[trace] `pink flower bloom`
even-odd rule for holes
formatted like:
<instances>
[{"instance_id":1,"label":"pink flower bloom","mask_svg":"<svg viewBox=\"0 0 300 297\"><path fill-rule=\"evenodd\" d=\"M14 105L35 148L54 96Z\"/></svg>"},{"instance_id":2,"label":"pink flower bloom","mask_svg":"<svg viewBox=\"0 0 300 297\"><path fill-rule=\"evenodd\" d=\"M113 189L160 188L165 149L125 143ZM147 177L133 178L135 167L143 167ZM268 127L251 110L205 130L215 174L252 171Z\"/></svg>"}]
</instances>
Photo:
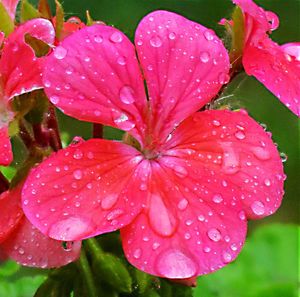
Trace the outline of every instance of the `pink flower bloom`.
<instances>
[{"instance_id":1,"label":"pink flower bloom","mask_svg":"<svg viewBox=\"0 0 300 297\"><path fill-rule=\"evenodd\" d=\"M81 242L67 243L64 249L62 242L47 237L35 228L25 217L21 208L21 194L22 184L10 191L3 192L0 196L0 206L1 210L0 227L0 248L1 254L13 259L22 265L35 267L50 268L65 265L79 258Z\"/></svg>"},{"instance_id":2,"label":"pink flower bloom","mask_svg":"<svg viewBox=\"0 0 300 297\"><path fill-rule=\"evenodd\" d=\"M251 0L233 0L233 2L240 6L244 13L245 21L245 44L243 56L243 63L246 73L254 76L261 82L291 110L291 111L300 117L300 61L299 57L300 47L300 43L292 43L281 46L270 39L267 33L277 28L279 24L279 20L275 14L269 11L265 11Z\"/></svg>"},{"instance_id":3,"label":"pink flower bloom","mask_svg":"<svg viewBox=\"0 0 300 297\"><path fill-rule=\"evenodd\" d=\"M33 49L26 43L24 38L27 33L34 37L41 40L50 45L54 42L55 33L52 24L48 20L42 19L33 19L19 26L4 42L4 46L1 54L0 63L0 115L1 119L0 124L0 134L1 138L0 151L0 165L8 165L12 159L12 154L10 142L8 136L8 126L14 115L10 105L11 101L14 96L20 95L43 87L41 77L44 61L44 57L38 58L36 57Z\"/></svg>"},{"instance_id":4,"label":"pink flower bloom","mask_svg":"<svg viewBox=\"0 0 300 297\"><path fill-rule=\"evenodd\" d=\"M260 126L244 112L233 112L224 110L196 112L214 97L224 83L228 81L229 59L224 46L214 32L177 14L164 11L156 11L145 17L138 26L135 37L135 47L124 34L112 27L101 25L87 27L66 38L48 58L43 78L46 92L53 103L67 114L79 119L112 126L127 131L139 141L141 150L120 142L98 139L93 139L77 143L55 153L31 171L22 191L23 210L28 218L41 232L59 240L77 240L120 229L125 254L132 264L142 270L155 275L174 279L189 278L216 270L234 260L240 251L245 239L248 218L261 218L274 212L280 205L283 192L283 167L277 150L271 139ZM149 101L144 90L144 77L147 84Z\"/></svg>"}]
</instances>

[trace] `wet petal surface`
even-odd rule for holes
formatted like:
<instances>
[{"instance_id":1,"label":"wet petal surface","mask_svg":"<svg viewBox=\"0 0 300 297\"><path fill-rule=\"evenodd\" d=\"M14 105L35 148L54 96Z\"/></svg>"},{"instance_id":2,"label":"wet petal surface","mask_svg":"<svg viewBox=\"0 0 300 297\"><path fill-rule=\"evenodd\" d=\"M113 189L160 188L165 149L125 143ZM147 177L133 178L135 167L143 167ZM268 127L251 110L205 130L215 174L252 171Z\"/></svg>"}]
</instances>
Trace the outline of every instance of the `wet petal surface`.
<instances>
[{"instance_id":1,"label":"wet petal surface","mask_svg":"<svg viewBox=\"0 0 300 297\"><path fill-rule=\"evenodd\" d=\"M24 212L32 223L44 233L58 240L72 240L81 239L116 230L132 221L135 216L140 212L145 199L144 191L139 189L143 175L142 157L138 151L124 144L105 140L94 139L71 146L51 156L31 172L24 187L22 195Z\"/></svg>"},{"instance_id":2,"label":"wet petal surface","mask_svg":"<svg viewBox=\"0 0 300 297\"><path fill-rule=\"evenodd\" d=\"M128 131L142 143L144 128L144 115L146 107L146 99L143 81L135 53L134 46L124 34L116 29L105 25L93 25L77 32L66 38L54 51L47 61L44 79L45 90L52 103L58 107L65 113L78 119L109 125L125 131Z\"/></svg>"},{"instance_id":3,"label":"wet petal surface","mask_svg":"<svg viewBox=\"0 0 300 297\"><path fill-rule=\"evenodd\" d=\"M174 132L158 159L151 161L151 177L148 181L147 188L149 193L147 206L134 222L121 230L123 245L128 260L138 268L149 273L168 278L186 278L211 272L234 260L243 245L246 233L246 218L261 218L274 212L280 205L283 193L283 184L284 176L282 163L276 148L269 136L256 122L243 112L219 111L204 111L196 114L182 123Z\"/></svg>"},{"instance_id":4,"label":"wet petal surface","mask_svg":"<svg viewBox=\"0 0 300 297\"><path fill-rule=\"evenodd\" d=\"M136 31L135 38L135 43L138 55L147 84L152 110L152 122L154 126L149 128L154 142L163 141L170 131L174 130L174 126L193 113L209 101L215 96L222 85L228 81L229 60L228 55L221 41L212 30L208 29L177 14L165 11L156 11L146 16L140 23Z\"/></svg>"},{"instance_id":5,"label":"wet petal surface","mask_svg":"<svg viewBox=\"0 0 300 297\"><path fill-rule=\"evenodd\" d=\"M1 244L1 249L12 259L20 264L25 266L46 268L50 268L62 266L74 261L78 258L80 254L81 242L68 242L64 243L60 241L54 240L44 235L39 231L24 217L23 218L18 227L5 242Z\"/></svg>"},{"instance_id":6,"label":"wet petal surface","mask_svg":"<svg viewBox=\"0 0 300 297\"><path fill-rule=\"evenodd\" d=\"M2 165L6 166L10 164L12 162L13 158L12 150L10 141L8 133L8 127L6 126L2 126L1 128L1 121L0 123L0 137L1 141L0 146L0 165Z\"/></svg>"}]
</instances>

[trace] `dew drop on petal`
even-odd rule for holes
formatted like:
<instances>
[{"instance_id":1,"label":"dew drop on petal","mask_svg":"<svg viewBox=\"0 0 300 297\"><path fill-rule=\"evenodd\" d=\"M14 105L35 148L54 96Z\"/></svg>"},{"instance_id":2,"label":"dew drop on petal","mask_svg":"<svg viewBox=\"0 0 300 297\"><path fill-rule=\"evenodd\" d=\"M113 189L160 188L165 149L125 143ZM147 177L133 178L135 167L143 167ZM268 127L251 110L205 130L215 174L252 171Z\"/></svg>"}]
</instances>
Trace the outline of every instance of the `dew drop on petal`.
<instances>
[{"instance_id":1,"label":"dew drop on petal","mask_svg":"<svg viewBox=\"0 0 300 297\"><path fill-rule=\"evenodd\" d=\"M127 104L131 104L135 102L134 94L134 90L129 86L124 86L120 89L119 96L120 100L124 103Z\"/></svg>"},{"instance_id":2,"label":"dew drop on petal","mask_svg":"<svg viewBox=\"0 0 300 297\"><path fill-rule=\"evenodd\" d=\"M206 63L210 60L210 56L208 52L202 52L200 55L200 60L204 63Z\"/></svg>"},{"instance_id":3,"label":"dew drop on petal","mask_svg":"<svg viewBox=\"0 0 300 297\"><path fill-rule=\"evenodd\" d=\"M75 157L73 158L78 160L81 159L83 156L83 154L81 150L77 149L74 151L73 157Z\"/></svg>"},{"instance_id":4,"label":"dew drop on petal","mask_svg":"<svg viewBox=\"0 0 300 297\"><path fill-rule=\"evenodd\" d=\"M254 214L259 215L263 215L265 212L265 208L264 204L260 201L255 201L251 204L251 208L254 213Z\"/></svg>"},{"instance_id":5,"label":"dew drop on petal","mask_svg":"<svg viewBox=\"0 0 300 297\"><path fill-rule=\"evenodd\" d=\"M265 179L264 182L265 186L269 187L271 184L271 183L270 179Z\"/></svg>"},{"instance_id":6,"label":"dew drop on petal","mask_svg":"<svg viewBox=\"0 0 300 297\"><path fill-rule=\"evenodd\" d=\"M188 172L183 166L177 165L173 168L175 174L179 177L183 178L187 176L188 174Z\"/></svg>"},{"instance_id":7,"label":"dew drop on petal","mask_svg":"<svg viewBox=\"0 0 300 297\"><path fill-rule=\"evenodd\" d=\"M141 249L136 249L133 254L133 256L135 259L139 259L141 257L142 251Z\"/></svg>"},{"instance_id":8,"label":"dew drop on petal","mask_svg":"<svg viewBox=\"0 0 300 297\"><path fill-rule=\"evenodd\" d=\"M208 229L207 235L212 241L216 242L220 241L221 237L221 234L219 230L214 228L213 228L209 230Z\"/></svg>"},{"instance_id":9,"label":"dew drop on petal","mask_svg":"<svg viewBox=\"0 0 300 297\"><path fill-rule=\"evenodd\" d=\"M215 194L212 199L213 201L213 202L217 203L221 203L223 200L223 198L221 194Z\"/></svg>"},{"instance_id":10,"label":"dew drop on petal","mask_svg":"<svg viewBox=\"0 0 300 297\"><path fill-rule=\"evenodd\" d=\"M119 32L114 32L110 37L110 41L115 42L113 43L118 43L122 42L123 38L121 33Z\"/></svg>"},{"instance_id":11,"label":"dew drop on petal","mask_svg":"<svg viewBox=\"0 0 300 297\"><path fill-rule=\"evenodd\" d=\"M170 32L172 33L168 33L170 34L168 35L170 40L174 40L176 38L176 34L174 32Z\"/></svg>"},{"instance_id":12,"label":"dew drop on petal","mask_svg":"<svg viewBox=\"0 0 300 297\"><path fill-rule=\"evenodd\" d=\"M271 156L270 155L269 151L264 148L260 147L252 147L251 150L257 159L258 158L260 160L266 160L270 159Z\"/></svg>"},{"instance_id":13,"label":"dew drop on petal","mask_svg":"<svg viewBox=\"0 0 300 297\"><path fill-rule=\"evenodd\" d=\"M244 211L240 211L239 213L239 217L241 220L245 220L246 219L246 215Z\"/></svg>"},{"instance_id":14,"label":"dew drop on petal","mask_svg":"<svg viewBox=\"0 0 300 297\"><path fill-rule=\"evenodd\" d=\"M172 249L165 251L158 257L158 261L156 263L156 269L159 274L165 277L170 278L187 278L191 277L195 275L197 271L197 267L195 263L191 258L181 251L176 249Z\"/></svg>"},{"instance_id":15,"label":"dew drop on petal","mask_svg":"<svg viewBox=\"0 0 300 297\"><path fill-rule=\"evenodd\" d=\"M214 35L213 34L210 30L206 30L204 33L204 36L206 40L210 41L214 39Z\"/></svg>"},{"instance_id":16,"label":"dew drop on petal","mask_svg":"<svg viewBox=\"0 0 300 297\"><path fill-rule=\"evenodd\" d=\"M60 60L64 58L65 58L66 54L67 54L67 50L62 46L57 46L54 51L54 56L55 58Z\"/></svg>"},{"instance_id":17,"label":"dew drop on petal","mask_svg":"<svg viewBox=\"0 0 300 297\"><path fill-rule=\"evenodd\" d=\"M101 201L101 205L102 209L107 210L111 209L116 203L118 199L118 195L114 194L112 194L105 196Z\"/></svg>"},{"instance_id":18,"label":"dew drop on petal","mask_svg":"<svg viewBox=\"0 0 300 297\"><path fill-rule=\"evenodd\" d=\"M80 180L82 178L83 174L81 170L75 170L73 173L74 178L78 180Z\"/></svg>"},{"instance_id":19,"label":"dew drop on petal","mask_svg":"<svg viewBox=\"0 0 300 297\"><path fill-rule=\"evenodd\" d=\"M184 198L182 199L181 199L177 205L178 209L181 210L185 210L187 208L188 204L188 200Z\"/></svg>"},{"instance_id":20,"label":"dew drop on petal","mask_svg":"<svg viewBox=\"0 0 300 297\"><path fill-rule=\"evenodd\" d=\"M122 66L126 65L127 61L126 63L126 57L122 56L120 56L119 58L118 56L117 63Z\"/></svg>"},{"instance_id":21,"label":"dew drop on petal","mask_svg":"<svg viewBox=\"0 0 300 297\"><path fill-rule=\"evenodd\" d=\"M224 263L227 263L231 262L232 258L231 254L227 252L223 252L223 259Z\"/></svg>"},{"instance_id":22,"label":"dew drop on petal","mask_svg":"<svg viewBox=\"0 0 300 297\"><path fill-rule=\"evenodd\" d=\"M94 37L94 41L97 43L101 43L103 41L103 37L100 35L95 35Z\"/></svg>"},{"instance_id":23,"label":"dew drop on petal","mask_svg":"<svg viewBox=\"0 0 300 297\"><path fill-rule=\"evenodd\" d=\"M160 37L158 36L153 36L150 40L150 44L151 46L156 48L161 47L162 43L162 41Z\"/></svg>"},{"instance_id":24,"label":"dew drop on petal","mask_svg":"<svg viewBox=\"0 0 300 297\"><path fill-rule=\"evenodd\" d=\"M246 139L244 138L246 137L244 132L242 131L238 131L235 133L235 137L240 140Z\"/></svg>"}]
</instances>

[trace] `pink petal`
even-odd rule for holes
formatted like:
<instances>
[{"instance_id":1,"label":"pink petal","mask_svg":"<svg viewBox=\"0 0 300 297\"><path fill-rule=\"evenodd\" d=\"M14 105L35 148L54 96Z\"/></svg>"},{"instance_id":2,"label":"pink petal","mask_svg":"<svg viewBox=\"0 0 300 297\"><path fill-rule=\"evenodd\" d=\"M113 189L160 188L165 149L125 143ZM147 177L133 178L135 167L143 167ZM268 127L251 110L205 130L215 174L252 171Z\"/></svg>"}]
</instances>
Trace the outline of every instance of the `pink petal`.
<instances>
[{"instance_id":1,"label":"pink petal","mask_svg":"<svg viewBox=\"0 0 300 297\"><path fill-rule=\"evenodd\" d=\"M51 22L45 19L33 19L19 26L7 39L2 52L0 63L0 72L2 75L4 94L4 100L8 101L13 97L37 89L42 88L41 74L43 65L43 58L37 58L32 48L24 40L25 35L28 34L48 44L52 44L54 41L55 33Z\"/></svg>"},{"instance_id":2,"label":"pink petal","mask_svg":"<svg viewBox=\"0 0 300 297\"><path fill-rule=\"evenodd\" d=\"M187 278L208 273L220 268L235 259L243 245L246 233L246 218L261 218L274 212L280 205L283 193L283 168L279 154L274 144L263 128L243 112L219 111L207 111L198 113L184 121L175 131L156 161L151 161L151 178L148 182L149 196L147 206L134 222L121 230L123 245L127 258L133 265L146 272L163 277L172 278Z\"/></svg>"},{"instance_id":3,"label":"pink petal","mask_svg":"<svg viewBox=\"0 0 300 297\"><path fill-rule=\"evenodd\" d=\"M2 47L2 44L4 40L5 36L5 35L1 30L0 32L0 47Z\"/></svg>"},{"instance_id":4,"label":"pink petal","mask_svg":"<svg viewBox=\"0 0 300 297\"><path fill-rule=\"evenodd\" d=\"M20 185L14 189L10 191L3 192L0 196L0 207L1 211L0 222L0 243L4 241L18 225L23 216L23 212L21 208L20 193L21 193L22 185Z\"/></svg>"},{"instance_id":5,"label":"pink petal","mask_svg":"<svg viewBox=\"0 0 300 297\"><path fill-rule=\"evenodd\" d=\"M293 57L298 61L300 61L300 42L295 42L293 43L288 43L281 46L281 48L285 51L283 52Z\"/></svg>"},{"instance_id":6,"label":"pink petal","mask_svg":"<svg viewBox=\"0 0 300 297\"><path fill-rule=\"evenodd\" d=\"M139 189L141 182L143 166L139 164L142 159L140 153L133 148L117 142L97 139L93 139L76 145L71 146L52 155L31 172L25 184L22 195L24 212L30 221L45 234L55 239L62 240L77 240L116 230L132 221L135 216L139 213L146 198L143 191Z\"/></svg>"},{"instance_id":7,"label":"pink petal","mask_svg":"<svg viewBox=\"0 0 300 297\"><path fill-rule=\"evenodd\" d=\"M13 156L12 149L8 133L8 126L0 126L0 165L5 166L9 165L12 161L13 160Z\"/></svg>"},{"instance_id":8,"label":"pink petal","mask_svg":"<svg viewBox=\"0 0 300 297\"><path fill-rule=\"evenodd\" d=\"M233 3L237 5L242 9L245 14L246 18L246 28L248 32L248 34L250 29L260 30L264 32L276 30L278 28L279 24L279 20L276 14L270 11L266 11L262 8L257 5L251 0L232 0ZM252 27L254 28L249 28Z\"/></svg>"},{"instance_id":9,"label":"pink petal","mask_svg":"<svg viewBox=\"0 0 300 297\"><path fill-rule=\"evenodd\" d=\"M74 261L80 256L81 242L65 242L65 248L61 241L54 240L47 237L40 232L24 217L19 226L11 236L5 242L1 244L1 249L11 258L20 264L26 266L46 268L50 268L62 266Z\"/></svg>"},{"instance_id":10,"label":"pink petal","mask_svg":"<svg viewBox=\"0 0 300 297\"><path fill-rule=\"evenodd\" d=\"M58 107L65 113L78 119L113 126L129 132L141 141L144 128L143 114L146 108L146 100L143 81L139 68L133 45L125 35L116 29L108 26L100 25L94 25L82 29L63 40L47 60L44 76L45 90L52 103Z\"/></svg>"},{"instance_id":11,"label":"pink petal","mask_svg":"<svg viewBox=\"0 0 300 297\"><path fill-rule=\"evenodd\" d=\"M16 10L19 0L3 0L1 1L6 9L12 20L15 20L15 16Z\"/></svg>"},{"instance_id":12,"label":"pink petal","mask_svg":"<svg viewBox=\"0 0 300 297\"><path fill-rule=\"evenodd\" d=\"M294 113L300 117L300 62L297 55L299 52L299 45L286 45L282 47L275 43L265 34L260 40L258 45L251 43L244 49L243 64L247 74L254 76L263 84L284 104Z\"/></svg>"},{"instance_id":13,"label":"pink petal","mask_svg":"<svg viewBox=\"0 0 300 297\"><path fill-rule=\"evenodd\" d=\"M216 36L214 32L177 14L165 11L156 11L146 16L140 23L137 29L135 37L135 42L139 58L147 83L152 108L153 116L151 120L154 126L152 131L149 132L153 134L153 142L162 140L173 130L175 125L196 111L212 99L218 92L222 85L228 81L229 60L227 52L220 39Z\"/></svg>"}]
</instances>

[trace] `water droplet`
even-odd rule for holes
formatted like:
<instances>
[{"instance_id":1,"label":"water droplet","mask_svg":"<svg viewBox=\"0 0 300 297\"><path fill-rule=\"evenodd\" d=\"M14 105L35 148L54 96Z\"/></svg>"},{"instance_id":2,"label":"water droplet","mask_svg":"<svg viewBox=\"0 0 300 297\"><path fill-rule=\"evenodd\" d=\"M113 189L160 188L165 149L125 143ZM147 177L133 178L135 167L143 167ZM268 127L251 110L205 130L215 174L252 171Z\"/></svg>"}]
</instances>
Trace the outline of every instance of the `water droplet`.
<instances>
[{"instance_id":1,"label":"water droplet","mask_svg":"<svg viewBox=\"0 0 300 297\"><path fill-rule=\"evenodd\" d=\"M112 194L105 196L101 201L101 205L102 209L107 210L111 209L116 203L118 199L118 195L116 194Z\"/></svg>"},{"instance_id":2,"label":"water droplet","mask_svg":"<svg viewBox=\"0 0 300 297\"><path fill-rule=\"evenodd\" d=\"M184 178L185 177L188 175L188 171L183 167L179 165L175 165L173 169L175 173L178 177Z\"/></svg>"},{"instance_id":3,"label":"water droplet","mask_svg":"<svg viewBox=\"0 0 300 297\"><path fill-rule=\"evenodd\" d=\"M232 258L231 254L227 252L223 252L223 259L225 263L227 263L231 262Z\"/></svg>"},{"instance_id":4,"label":"water droplet","mask_svg":"<svg viewBox=\"0 0 300 297\"><path fill-rule=\"evenodd\" d=\"M270 159L271 156L270 155L269 151L267 149L260 147L252 147L251 150L255 156L256 157L261 160L266 160Z\"/></svg>"},{"instance_id":5,"label":"water droplet","mask_svg":"<svg viewBox=\"0 0 300 297\"><path fill-rule=\"evenodd\" d=\"M103 37L100 35L95 35L94 37L94 41L97 43L101 43L103 41Z\"/></svg>"},{"instance_id":6,"label":"water droplet","mask_svg":"<svg viewBox=\"0 0 300 297\"><path fill-rule=\"evenodd\" d=\"M149 210L149 218L150 224L154 231L163 236L169 236L173 234L175 230L176 226L176 220L169 209L166 207L161 197L157 195L152 194L150 201Z\"/></svg>"},{"instance_id":7,"label":"water droplet","mask_svg":"<svg viewBox=\"0 0 300 297\"><path fill-rule=\"evenodd\" d=\"M210 41L214 39L214 35L210 30L206 30L204 33L204 36L206 40Z\"/></svg>"},{"instance_id":8,"label":"water droplet","mask_svg":"<svg viewBox=\"0 0 300 297\"><path fill-rule=\"evenodd\" d=\"M265 179L264 182L265 186L269 187L271 184L271 183L270 179Z\"/></svg>"},{"instance_id":9,"label":"water droplet","mask_svg":"<svg viewBox=\"0 0 300 297\"><path fill-rule=\"evenodd\" d=\"M110 37L110 41L115 42L113 43L118 43L122 42L123 38L121 33L119 32L114 32Z\"/></svg>"},{"instance_id":10,"label":"water droplet","mask_svg":"<svg viewBox=\"0 0 300 297\"><path fill-rule=\"evenodd\" d=\"M280 155L281 160L283 163L287 161L288 157L287 156L284 152L281 152Z\"/></svg>"},{"instance_id":11,"label":"water droplet","mask_svg":"<svg viewBox=\"0 0 300 297\"><path fill-rule=\"evenodd\" d=\"M19 254L23 255L25 252L23 248L19 248L18 250Z\"/></svg>"},{"instance_id":12,"label":"water droplet","mask_svg":"<svg viewBox=\"0 0 300 297\"><path fill-rule=\"evenodd\" d=\"M107 214L106 219L109 221L115 221L116 217L117 218L125 212L121 209L114 209L114 210Z\"/></svg>"},{"instance_id":13,"label":"water droplet","mask_svg":"<svg viewBox=\"0 0 300 297\"><path fill-rule=\"evenodd\" d=\"M187 208L188 204L188 200L184 198L180 200L177 206L179 208L177 209L184 210Z\"/></svg>"},{"instance_id":14,"label":"water droplet","mask_svg":"<svg viewBox=\"0 0 300 297\"><path fill-rule=\"evenodd\" d=\"M207 63L209 61L210 57L209 53L207 52L202 52L200 55L200 59L203 63Z\"/></svg>"},{"instance_id":15,"label":"water droplet","mask_svg":"<svg viewBox=\"0 0 300 297\"><path fill-rule=\"evenodd\" d=\"M73 173L74 178L78 180L80 180L82 178L83 174L81 170L75 170Z\"/></svg>"},{"instance_id":16,"label":"water droplet","mask_svg":"<svg viewBox=\"0 0 300 297\"><path fill-rule=\"evenodd\" d=\"M117 62L118 64L123 66L126 65L127 61L126 63L126 57L122 56L119 56L117 60Z\"/></svg>"},{"instance_id":17,"label":"water droplet","mask_svg":"<svg viewBox=\"0 0 300 297\"><path fill-rule=\"evenodd\" d=\"M209 253L211 250L211 248L209 247L204 247L203 250L205 253Z\"/></svg>"},{"instance_id":18,"label":"water droplet","mask_svg":"<svg viewBox=\"0 0 300 297\"><path fill-rule=\"evenodd\" d=\"M120 89L119 96L120 100L124 103L127 104L131 104L135 102L134 94L134 90L129 86L124 86Z\"/></svg>"},{"instance_id":19,"label":"water droplet","mask_svg":"<svg viewBox=\"0 0 300 297\"><path fill-rule=\"evenodd\" d=\"M78 160L82 158L83 156L83 152L81 150L77 149L74 151L73 157Z\"/></svg>"},{"instance_id":20,"label":"water droplet","mask_svg":"<svg viewBox=\"0 0 300 297\"><path fill-rule=\"evenodd\" d=\"M159 257L157 257L156 268L157 272L161 275L167 278L189 278L195 275L197 271L197 267L195 262L191 258L181 251L176 249L171 249L161 253Z\"/></svg>"},{"instance_id":21,"label":"water droplet","mask_svg":"<svg viewBox=\"0 0 300 297\"><path fill-rule=\"evenodd\" d=\"M240 140L246 139L244 138L246 137L244 132L242 131L238 131L235 133L235 137Z\"/></svg>"},{"instance_id":22,"label":"water droplet","mask_svg":"<svg viewBox=\"0 0 300 297\"><path fill-rule=\"evenodd\" d=\"M67 54L67 50L63 47L61 46L57 46L54 51L54 56L55 58L60 60L64 58L65 58L66 54Z\"/></svg>"},{"instance_id":23,"label":"water droplet","mask_svg":"<svg viewBox=\"0 0 300 297\"><path fill-rule=\"evenodd\" d=\"M230 76L226 73L220 73L218 79L220 84L227 84L229 82L230 78Z\"/></svg>"},{"instance_id":24,"label":"water droplet","mask_svg":"<svg viewBox=\"0 0 300 297\"><path fill-rule=\"evenodd\" d=\"M29 199L28 201L27 199L23 201L23 205L28 205L29 201Z\"/></svg>"},{"instance_id":25,"label":"water droplet","mask_svg":"<svg viewBox=\"0 0 300 297\"><path fill-rule=\"evenodd\" d=\"M213 201L213 202L217 203L221 203L223 200L223 198L221 194L215 194L212 199Z\"/></svg>"},{"instance_id":26,"label":"water droplet","mask_svg":"<svg viewBox=\"0 0 300 297\"><path fill-rule=\"evenodd\" d=\"M150 40L150 45L156 48L161 47L162 43L162 41L160 37L158 36L153 36Z\"/></svg>"},{"instance_id":27,"label":"water droplet","mask_svg":"<svg viewBox=\"0 0 300 297\"><path fill-rule=\"evenodd\" d=\"M50 96L50 101L55 105L59 103L59 97L54 95L55 96Z\"/></svg>"},{"instance_id":28,"label":"water droplet","mask_svg":"<svg viewBox=\"0 0 300 297\"><path fill-rule=\"evenodd\" d=\"M152 249L155 250L161 245L157 242L154 242L152 246Z\"/></svg>"},{"instance_id":29,"label":"water droplet","mask_svg":"<svg viewBox=\"0 0 300 297\"><path fill-rule=\"evenodd\" d=\"M120 116L115 119L114 120L115 124L122 130L127 131L129 131L135 127L135 124L129 120L126 114L122 113Z\"/></svg>"},{"instance_id":30,"label":"water droplet","mask_svg":"<svg viewBox=\"0 0 300 297\"><path fill-rule=\"evenodd\" d=\"M198 218L198 220L202 222L205 221L205 217L203 215L199 215Z\"/></svg>"},{"instance_id":31,"label":"water droplet","mask_svg":"<svg viewBox=\"0 0 300 297\"><path fill-rule=\"evenodd\" d=\"M215 242L216 242L220 241L221 237L221 234L219 230L214 228L213 228L209 230L208 230L207 234L210 239Z\"/></svg>"},{"instance_id":32,"label":"water droplet","mask_svg":"<svg viewBox=\"0 0 300 297\"><path fill-rule=\"evenodd\" d=\"M141 257L142 251L141 249L136 249L133 254L133 256L135 259L139 259Z\"/></svg>"},{"instance_id":33,"label":"water droplet","mask_svg":"<svg viewBox=\"0 0 300 297\"><path fill-rule=\"evenodd\" d=\"M218 120L214 120L213 119L212 124L217 127L221 125L219 121Z\"/></svg>"},{"instance_id":34,"label":"water droplet","mask_svg":"<svg viewBox=\"0 0 300 297\"><path fill-rule=\"evenodd\" d=\"M174 32L170 32L172 33L169 33L168 37L169 35L169 39L174 40L176 38L176 34Z\"/></svg>"},{"instance_id":35,"label":"water droplet","mask_svg":"<svg viewBox=\"0 0 300 297\"><path fill-rule=\"evenodd\" d=\"M255 201L251 204L251 208L253 212L257 215L263 215L265 212L265 208L264 204L260 201Z\"/></svg>"},{"instance_id":36,"label":"water droplet","mask_svg":"<svg viewBox=\"0 0 300 297\"><path fill-rule=\"evenodd\" d=\"M246 219L246 215L244 211L240 211L239 213L239 217L241 220L245 220Z\"/></svg>"},{"instance_id":37,"label":"water droplet","mask_svg":"<svg viewBox=\"0 0 300 297\"><path fill-rule=\"evenodd\" d=\"M63 241L62 244L63 249L68 252L72 250L74 243L73 241Z\"/></svg>"}]
</instances>

